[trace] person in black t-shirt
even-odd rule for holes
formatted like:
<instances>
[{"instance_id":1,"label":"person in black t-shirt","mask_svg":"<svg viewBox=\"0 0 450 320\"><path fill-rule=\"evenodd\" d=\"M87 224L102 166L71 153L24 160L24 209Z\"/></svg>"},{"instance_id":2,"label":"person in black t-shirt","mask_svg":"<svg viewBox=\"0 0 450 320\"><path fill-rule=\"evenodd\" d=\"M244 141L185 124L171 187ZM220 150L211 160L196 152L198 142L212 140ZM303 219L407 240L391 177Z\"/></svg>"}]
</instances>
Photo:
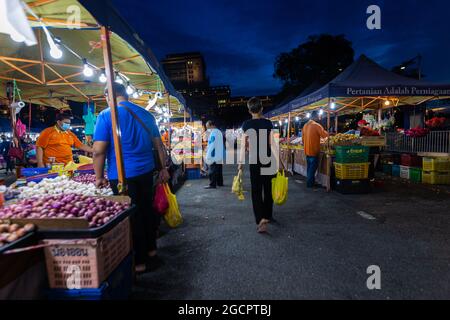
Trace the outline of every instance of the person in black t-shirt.
<instances>
[{"instance_id":1,"label":"person in black t-shirt","mask_svg":"<svg viewBox=\"0 0 450 320\"><path fill-rule=\"evenodd\" d=\"M252 118L244 122L242 128L244 132L244 140L242 144L242 151L241 155L245 155L245 150L248 150L250 154L250 169L251 189L253 209L259 233L263 233L267 232L267 224L274 219L272 218L273 206L272 189L271 182L274 175L264 175L261 169L270 167L266 160L271 157L270 146L270 134L273 128L272 122L264 118L262 114L263 109L261 101L258 98L254 97L248 101L247 105ZM264 150L260 150L260 139L267 139ZM243 165L239 164L239 170L243 170Z\"/></svg>"}]
</instances>

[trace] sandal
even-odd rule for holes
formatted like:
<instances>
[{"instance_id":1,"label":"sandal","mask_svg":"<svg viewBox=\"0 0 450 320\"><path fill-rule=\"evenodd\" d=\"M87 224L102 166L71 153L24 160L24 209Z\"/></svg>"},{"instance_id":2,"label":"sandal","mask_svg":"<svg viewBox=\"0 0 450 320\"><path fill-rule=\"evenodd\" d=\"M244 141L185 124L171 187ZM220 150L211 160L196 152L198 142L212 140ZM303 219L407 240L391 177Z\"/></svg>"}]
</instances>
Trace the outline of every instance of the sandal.
<instances>
[{"instance_id":1,"label":"sandal","mask_svg":"<svg viewBox=\"0 0 450 320\"><path fill-rule=\"evenodd\" d=\"M268 222L266 221L261 221L258 227L257 232L260 233L266 233L268 232L267 228Z\"/></svg>"}]
</instances>

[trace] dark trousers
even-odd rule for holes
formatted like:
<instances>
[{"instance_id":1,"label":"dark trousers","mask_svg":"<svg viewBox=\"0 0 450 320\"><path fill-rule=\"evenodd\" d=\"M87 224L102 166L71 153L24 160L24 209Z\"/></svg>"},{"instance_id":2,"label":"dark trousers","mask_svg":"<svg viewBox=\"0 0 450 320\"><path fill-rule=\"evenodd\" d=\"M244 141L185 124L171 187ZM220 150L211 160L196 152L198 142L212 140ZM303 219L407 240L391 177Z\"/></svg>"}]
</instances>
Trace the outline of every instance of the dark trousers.
<instances>
[{"instance_id":1,"label":"dark trousers","mask_svg":"<svg viewBox=\"0 0 450 320\"><path fill-rule=\"evenodd\" d=\"M209 170L208 175L209 173L210 186L213 187L219 186L223 186L223 165L221 164L214 163L209 166Z\"/></svg>"},{"instance_id":2,"label":"dark trousers","mask_svg":"<svg viewBox=\"0 0 450 320\"><path fill-rule=\"evenodd\" d=\"M127 179L128 193L131 199L132 203L136 205L136 212L131 219L131 224L133 240L133 247L135 254L135 264L141 264L145 263L149 252L157 249L157 234L160 223L160 216L155 213L152 208L153 198L153 173L150 173L142 175ZM118 182L117 180L111 180L110 183L114 194L118 194L117 186Z\"/></svg>"},{"instance_id":3,"label":"dark trousers","mask_svg":"<svg viewBox=\"0 0 450 320\"><path fill-rule=\"evenodd\" d=\"M272 184L273 175L261 175L261 166L255 165L250 165L250 171L251 189L253 209L255 217L256 223L259 224L262 219L271 220L273 211Z\"/></svg>"},{"instance_id":4,"label":"dark trousers","mask_svg":"<svg viewBox=\"0 0 450 320\"><path fill-rule=\"evenodd\" d=\"M312 188L314 186L315 182L315 175L318 168L319 160L319 158L317 157L306 156L307 164L307 186L308 188Z\"/></svg>"}]
</instances>

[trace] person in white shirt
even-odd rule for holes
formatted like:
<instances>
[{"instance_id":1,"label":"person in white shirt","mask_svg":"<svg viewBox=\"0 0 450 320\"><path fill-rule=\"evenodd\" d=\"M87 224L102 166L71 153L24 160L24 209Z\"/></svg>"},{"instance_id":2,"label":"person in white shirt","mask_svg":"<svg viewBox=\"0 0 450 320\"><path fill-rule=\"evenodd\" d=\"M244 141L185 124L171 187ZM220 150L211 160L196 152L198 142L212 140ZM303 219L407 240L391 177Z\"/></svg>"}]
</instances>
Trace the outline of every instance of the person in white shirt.
<instances>
[{"instance_id":1,"label":"person in white shirt","mask_svg":"<svg viewBox=\"0 0 450 320\"><path fill-rule=\"evenodd\" d=\"M221 131L216 128L214 121L210 120L206 123L206 127L209 132L208 144L207 148L206 157L206 162L209 167L208 173L210 182L208 186L205 186L205 189L216 189L217 186L223 186L223 173L224 149L223 136Z\"/></svg>"}]
</instances>

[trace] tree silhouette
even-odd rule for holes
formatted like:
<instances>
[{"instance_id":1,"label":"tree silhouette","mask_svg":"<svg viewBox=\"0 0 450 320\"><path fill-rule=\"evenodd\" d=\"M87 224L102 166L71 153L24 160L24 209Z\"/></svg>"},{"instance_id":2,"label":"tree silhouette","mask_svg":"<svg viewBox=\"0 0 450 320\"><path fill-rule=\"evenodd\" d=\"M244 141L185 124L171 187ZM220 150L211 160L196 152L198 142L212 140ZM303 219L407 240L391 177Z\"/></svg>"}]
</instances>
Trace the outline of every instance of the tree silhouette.
<instances>
[{"instance_id":1,"label":"tree silhouette","mask_svg":"<svg viewBox=\"0 0 450 320\"><path fill-rule=\"evenodd\" d=\"M308 41L300 45L289 52L284 52L278 55L275 62L275 71L273 76L282 81L283 85L282 91L277 95L277 100L280 101L290 96L295 96L299 94L313 83L318 82L325 84L334 78L354 61L354 51L352 47L352 43L346 39L344 35L334 35L322 34L308 37Z\"/></svg>"}]
</instances>

